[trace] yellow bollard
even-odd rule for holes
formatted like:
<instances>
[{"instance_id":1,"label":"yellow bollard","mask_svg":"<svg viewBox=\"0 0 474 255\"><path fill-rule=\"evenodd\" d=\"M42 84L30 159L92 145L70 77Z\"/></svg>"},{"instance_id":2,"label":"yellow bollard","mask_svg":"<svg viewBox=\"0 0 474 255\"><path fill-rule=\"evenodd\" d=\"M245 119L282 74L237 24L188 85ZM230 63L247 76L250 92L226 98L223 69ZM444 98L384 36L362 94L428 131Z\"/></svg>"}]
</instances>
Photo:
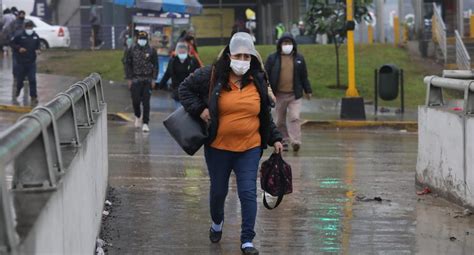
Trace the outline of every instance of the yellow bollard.
<instances>
[{"instance_id":1,"label":"yellow bollard","mask_svg":"<svg viewBox=\"0 0 474 255\"><path fill-rule=\"evenodd\" d=\"M373 44L374 38L374 30L372 25L368 25L368 42L369 46L371 44Z\"/></svg>"},{"instance_id":2,"label":"yellow bollard","mask_svg":"<svg viewBox=\"0 0 474 255\"><path fill-rule=\"evenodd\" d=\"M474 15L471 15L470 18L470 38L474 38Z\"/></svg>"},{"instance_id":3,"label":"yellow bollard","mask_svg":"<svg viewBox=\"0 0 474 255\"><path fill-rule=\"evenodd\" d=\"M399 45L400 37L399 23L399 19L398 16L394 16L393 18L394 34L394 45L397 46Z\"/></svg>"},{"instance_id":4,"label":"yellow bollard","mask_svg":"<svg viewBox=\"0 0 474 255\"><path fill-rule=\"evenodd\" d=\"M359 97L359 94L356 88L355 79L355 63L354 40L354 31L347 31L347 43L348 71L348 87L346 93L346 97ZM347 16L347 21L353 21L353 0L347 0L347 12L346 10Z\"/></svg>"}]
</instances>

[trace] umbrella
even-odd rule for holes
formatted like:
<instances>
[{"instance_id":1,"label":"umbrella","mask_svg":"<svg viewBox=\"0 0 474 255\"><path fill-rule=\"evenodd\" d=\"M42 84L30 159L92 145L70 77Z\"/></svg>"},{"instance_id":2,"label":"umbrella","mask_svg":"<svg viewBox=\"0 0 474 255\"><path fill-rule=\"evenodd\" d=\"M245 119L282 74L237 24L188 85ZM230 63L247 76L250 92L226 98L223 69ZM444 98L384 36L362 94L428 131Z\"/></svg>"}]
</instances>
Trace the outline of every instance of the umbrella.
<instances>
[{"instance_id":1,"label":"umbrella","mask_svg":"<svg viewBox=\"0 0 474 255\"><path fill-rule=\"evenodd\" d=\"M163 12L171 12L192 14L196 15L201 14L202 10L202 5L196 0L113 0L115 4L123 5L129 7L134 7L142 9L158 11Z\"/></svg>"}]
</instances>

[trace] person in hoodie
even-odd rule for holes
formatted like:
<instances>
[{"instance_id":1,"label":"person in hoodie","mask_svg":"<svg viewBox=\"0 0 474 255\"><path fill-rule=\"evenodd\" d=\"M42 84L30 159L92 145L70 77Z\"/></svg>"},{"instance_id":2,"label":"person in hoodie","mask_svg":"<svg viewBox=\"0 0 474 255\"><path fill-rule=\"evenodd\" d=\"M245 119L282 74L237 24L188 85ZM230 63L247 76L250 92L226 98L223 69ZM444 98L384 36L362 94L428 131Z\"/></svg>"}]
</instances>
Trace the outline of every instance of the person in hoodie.
<instances>
[{"instance_id":1,"label":"person in hoodie","mask_svg":"<svg viewBox=\"0 0 474 255\"><path fill-rule=\"evenodd\" d=\"M161 88L166 88L167 81L171 78L172 80L171 89L172 93L172 97L176 103L176 106L180 106L179 101L178 88L181 83L187 77L200 67L198 61L193 57L189 55L189 47L187 43L183 40L177 43L175 51L175 57L171 58L168 64L167 69L158 87Z\"/></svg>"},{"instance_id":2,"label":"person in hoodie","mask_svg":"<svg viewBox=\"0 0 474 255\"><path fill-rule=\"evenodd\" d=\"M158 57L155 49L149 45L148 37L148 33L144 31L139 31L137 38L137 43L130 49L128 51L125 57L125 72L128 83L128 87L131 91L132 103L134 109L135 119L135 127L139 129L142 125L142 132L149 132L150 130L148 125L150 116L150 101L152 90L155 86L155 80L157 76L158 68ZM143 118L142 118L141 105L143 105Z\"/></svg>"},{"instance_id":3,"label":"person in hoodie","mask_svg":"<svg viewBox=\"0 0 474 255\"><path fill-rule=\"evenodd\" d=\"M308 76L306 64L303 56L297 52L297 44L293 37L290 33L284 33L277 43L277 51L269 56L265 64L265 68L269 78L272 89L276 97L276 123L278 130L283 134L283 138L284 151L288 150L289 142L295 152L299 151L302 143L301 136L301 125L300 116L302 103L302 99L304 92L309 100L312 96L312 91Z\"/></svg>"},{"instance_id":4,"label":"person in hoodie","mask_svg":"<svg viewBox=\"0 0 474 255\"><path fill-rule=\"evenodd\" d=\"M240 200L242 219L240 240L241 244L241 249L244 254L259 254L258 250L252 245L255 234L254 228L256 220L257 208L257 174L263 150L272 145L277 153L281 153L283 146L281 142L282 138L273 121L272 117L267 85L264 78L263 69L258 57L251 35L242 31L233 35L229 44L223 51L213 65L200 68L182 82L179 87L179 98L184 108L190 115L201 119L209 125L209 135L204 149L207 166L210 178L210 211L212 223L209 232L210 242L215 243L220 241L223 232L225 199L228 193L229 180L232 170L236 175L238 194Z\"/></svg>"}]
</instances>

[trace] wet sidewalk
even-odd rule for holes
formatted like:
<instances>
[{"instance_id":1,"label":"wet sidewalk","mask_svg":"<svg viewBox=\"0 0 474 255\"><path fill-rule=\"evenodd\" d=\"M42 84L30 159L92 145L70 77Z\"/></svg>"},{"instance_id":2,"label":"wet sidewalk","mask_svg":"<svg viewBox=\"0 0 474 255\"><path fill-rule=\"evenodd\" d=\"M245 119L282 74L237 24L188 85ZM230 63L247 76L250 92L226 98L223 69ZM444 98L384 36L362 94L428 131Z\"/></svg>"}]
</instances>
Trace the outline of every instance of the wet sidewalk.
<instances>
[{"instance_id":1,"label":"wet sidewalk","mask_svg":"<svg viewBox=\"0 0 474 255\"><path fill-rule=\"evenodd\" d=\"M433 195L417 196L414 184L414 178L417 150L417 134L388 131L360 131L352 132L324 131L313 129L304 129L302 151L296 154L292 152L285 153L284 157L293 167L294 193L285 197L279 208L270 212L263 207L259 190L255 244L263 254L471 254L474 247L474 217L458 217L464 210ZM108 249L109 254L239 254L240 208L236 190L235 175L231 177L230 188L226 206L226 218L223 237L219 244L211 244L208 239L208 231L210 222L208 204L209 181L202 151L192 157L186 156L167 133L161 123L167 113L153 113L150 134L145 134L135 130L130 123L109 122L109 183L111 191L108 197L113 203L110 215L105 218L103 231L101 237L112 244ZM379 196L382 201L366 201ZM268 158L269 150L263 158Z\"/></svg>"}]
</instances>

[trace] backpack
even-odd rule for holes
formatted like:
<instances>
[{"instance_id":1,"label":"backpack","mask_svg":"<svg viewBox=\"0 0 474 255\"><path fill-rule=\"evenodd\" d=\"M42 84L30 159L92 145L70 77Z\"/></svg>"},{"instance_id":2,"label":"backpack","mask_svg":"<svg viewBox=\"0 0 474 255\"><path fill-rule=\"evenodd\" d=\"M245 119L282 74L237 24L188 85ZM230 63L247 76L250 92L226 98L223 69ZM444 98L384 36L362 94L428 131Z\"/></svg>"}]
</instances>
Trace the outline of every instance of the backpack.
<instances>
[{"instance_id":1,"label":"backpack","mask_svg":"<svg viewBox=\"0 0 474 255\"><path fill-rule=\"evenodd\" d=\"M273 153L268 160L264 161L261 166L260 173L260 179L261 187L264 192L263 203L266 208L270 210L276 208L280 204L282 200L284 195L292 193L293 189L292 182L292 173L291 166L283 160L281 154ZM266 192L273 196L277 196L278 198L276 203L274 207L269 206L266 200Z\"/></svg>"}]
</instances>

